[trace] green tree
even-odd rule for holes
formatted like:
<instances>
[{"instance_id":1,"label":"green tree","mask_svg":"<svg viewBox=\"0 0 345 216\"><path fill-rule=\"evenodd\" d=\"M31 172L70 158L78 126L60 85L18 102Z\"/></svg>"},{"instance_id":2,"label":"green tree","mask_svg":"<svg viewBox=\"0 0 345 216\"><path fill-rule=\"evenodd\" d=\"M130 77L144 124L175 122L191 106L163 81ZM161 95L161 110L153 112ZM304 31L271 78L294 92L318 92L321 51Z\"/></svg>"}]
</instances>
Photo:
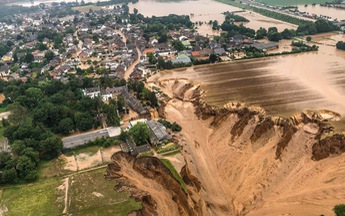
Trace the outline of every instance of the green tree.
<instances>
[{"instance_id":1,"label":"green tree","mask_svg":"<svg viewBox=\"0 0 345 216\"><path fill-rule=\"evenodd\" d=\"M33 54L29 53L27 53L24 58L24 62L29 63L33 62L34 61L34 57Z\"/></svg>"},{"instance_id":2,"label":"green tree","mask_svg":"<svg viewBox=\"0 0 345 216\"><path fill-rule=\"evenodd\" d=\"M68 135L74 130L75 126L73 120L70 118L65 118L61 120L58 126L58 132L63 135Z\"/></svg>"},{"instance_id":3,"label":"green tree","mask_svg":"<svg viewBox=\"0 0 345 216\"><path fill-rule=\"evenodd\" d=\"M3 182L4 183L13 183L17 181L17 173L15 169L16 168L9 168L11 169L7 169L3 170L2 176Z\"/></svg>"},{"instance_id":4,"label":"green tree","mask_svg":"<svg viewBox=\"0 0 345 216\"><path fill-rule=\"evenodd\" d=\"M137 124L132 127L129 131L129 135L133 138L134 141L138 146L146 144L148 142L150 134L150 130L147 125L146 123L138 122Z\"/></svg>"},{"instance_id":5,"label":"green tree","mask_svg":"<svg viewBox=\"0 0 345 216\"><path fill-rule=\"evenodd\" d=\"M120 126L120 119L117 113L117 109L115 105L114 104L110 104L105 106L106 120L108 125L116 126Z\"/></svg>"},{"instance_id":6,"label":"green tree","mask_svg":"<svg viewBox=\"0 0 345 216\"><path fill-rule=\"evenodd\" d=\"M55 56L54 52L51 51L47 51L45 54L45 58L48 63L52 60Z\"/></svg>"},{"instance_id":7,"label":"green tree","mask_svg":"<svg viewBox=\"0 0 345 216\"><path fill-rule=\"evenodd\" d=\"M81 131L86 131L92 128L93 126L93 120L90 114L87 113L77 112L75 115L76 128Z\"/></svg>"},{"instance_id":8,"label":"green tree","mask_svg":"<svg viewBox=\"0 0 345 216\"><path fill-rule=\"evenodd\" d=\"M36 165L29 157L24 155L25 156L22 156L18 157L16 168L18 170L19 174L20 177L26 180L30 181L35 179L33 175L34 171L38 170Z\"/></svg>"},{"instance_id":9,"label":"green tree","mask_svg":"<svg viewBox=\"0 0 345 216\"><path fill-rule=\"evenodd\" d=\"M262 39L267 36L267 30L265 28L259 27L261 28L257 30L256 33L256 39Z\"/></svg>"},{"instance_id":10,"label":"green tree","mask_svg":"<svg viewBox=\"0 0 345 216\"><path fill-rule=\"evenodd\" d=\"M333 210L336 215L337 216L345 216L345 204L338 204L340 205L336 205Z\"/></svg>"},{"instance_id":11,"label":"green tree","mask_svg":"<svg viewBox=\"0 0 345 216\"><path fill-rule=\"evenodd\" d=\"M282 34L278 32L270 31L269 31L267 35L268 40L277 42L281 40L282 38L283 40Z\"/></svg>"},{"instance_id":12,"label":"green tree","mask_svg":"<svg viewBox=\"0 0 345 216\"><path fill-rule=\"evenodd\" d=\"M216 54L212 53L211 55L210 53L209 60L211 63L216 63L214 62L218 61L218 56Z\"/></svg>"},{"instance_id":13,"label":"green tree","mask_svg":"<svg viewBox=\"0 0 345 216\"><path fill-rule=\"evenodd\" d=\"M306 41L310 42L312 39L310 36L307 36L306 39Z\"/></svg>"},{"instance_id":14,"label":"green tree","mask_svg":"<svg viewBox=\"0 0 345 216\"><path fill-rule=\"evenodd\" d=\"M56 136L53 136L41 141L40 146L40 154L41 158L45 160L49 160L54 158L58 156L63 148L63 144L61 140L61 139Z\"/></svg>"},{"instance_id":15,"label":"green tree","mask_svg":"<svg viewBox=\"0 0 345 216\"><path fill-rule=\"evenodd\" d=\"M177 40L176 40L172 42L173 47L178 51L181 51L186 49L184 45L183 45L181 41Z\"/></svg>"},{"instance_id":16,"label":"green tree","mask_svg":"<svg viewBox=\"0 0 345 216\"><path fill-rule=\"evenodd\" d=\"M43 93L41 89L35 87L31 87L27 89L25 93L26 99L26 106L30 108L36 107L38 103L43 97Z\"/></svg>"}]
</instances>

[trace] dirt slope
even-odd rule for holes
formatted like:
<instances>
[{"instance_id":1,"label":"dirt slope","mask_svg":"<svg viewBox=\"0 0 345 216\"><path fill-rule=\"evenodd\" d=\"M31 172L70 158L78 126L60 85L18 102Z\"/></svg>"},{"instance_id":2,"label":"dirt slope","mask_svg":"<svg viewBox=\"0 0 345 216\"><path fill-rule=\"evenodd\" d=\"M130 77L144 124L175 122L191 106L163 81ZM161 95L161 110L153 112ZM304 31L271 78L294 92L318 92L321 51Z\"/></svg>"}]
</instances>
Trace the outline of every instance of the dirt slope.
<instances>
[{"instance_id":1,"label":"dirt slope","mask_svg":"<svg viewBox=\"0 0 345 216\"><path fill-rule=\"evenodd\" d=\"M172 81L166 80L156 84L161 87L163 91L173 98L167 102L164 113L167 120L179 122L183 129L179 137L186 166L182 169L181 174L187 185L189 192L187 199L189 207L183 209L193 209L190 215L332 215L333 206L345 201L345 154L341 154L345 149L345 140L343 135L332 136L323 140L319 140L322 134L330 130L323 118L333 118L336 114L328 113L327 117L319 112L311 112L298 114L289 119L265 117L261 109L243 107L239 104L230 104L225 108L217 108L206 105L199 99L200 91L186 80ZM172 202L170 192L174 185L167 185L155 178L151 178L127 174L135 172L144 172L140 168L133 171L132 166L120 166L121 170L121 175L126 176L126 180L139 189L148 193L155 202L160 215L181 215L181 209L171 208L167 211L166 205L175 206L187 201L179 200ZM154 173L155 168L151 166L149 172ZM114 161L122 160L118 158Z\"/></svg>"}]
</instances>

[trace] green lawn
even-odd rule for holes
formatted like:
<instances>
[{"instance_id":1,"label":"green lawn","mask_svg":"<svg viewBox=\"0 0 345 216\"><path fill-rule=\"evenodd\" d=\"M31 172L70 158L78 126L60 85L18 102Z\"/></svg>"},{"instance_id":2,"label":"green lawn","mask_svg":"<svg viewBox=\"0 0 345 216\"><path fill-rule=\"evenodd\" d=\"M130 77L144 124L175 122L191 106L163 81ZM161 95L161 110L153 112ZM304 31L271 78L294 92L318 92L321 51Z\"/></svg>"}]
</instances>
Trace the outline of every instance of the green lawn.
<instances>
[{"instance_id":1,"label":"green lawn","mask_svg":"<svg viewBox=\"0 0 345 216\"><path fill-rule=\"evenodd\" d=\"M167 159L160 159L171 172L176 179L180 182L182 189L186 192L184 193L188 193L186 186L183 180L179 174L176 170L172 163Z\"/></svg>"},{"instance_id":2,"label":"green lawn","mask_svg":"<svg viewBox=\"0 0 345 216\"><path fill-rule=\"evenodd\" d=\"M314 3L318 4L327 2L327 0L288 0L256 0L256 2L261 2L266 4L280 6L297 5L303 5L308 4L310 5ZM331 1L328 0L330 3Z\"/></svg>"},{"instance_id":3,"label":"green lawn","mask_svg":"<svg viewBox=\"0 0 345 216\"><path fill-rule=\"evenodd\" d=\"M70 178L70 182L74 182L70 186L69 193L70 201L69 199L70 205L68 209L68 213L72 213L74 215L126 215L133 210L137 210L141 208L141 204L137 202L130 198L127 193L121 193L114 190L116 183L115 181L108 181L104 179L105 169L100 169L90 172L88 172L73 176Z\"/></svg>"},{"instance_id":4,"label":"green lawn","mask_svg":"<svg viewBox=\"0 0 345 216\"><path fill-rule=\"evenodd\" d=\"M62 181L58 179L51 179L45 181L21 187L7 188L3 190L1 199L0 204L2 210L6 209L9 211L2 215L24 216L38 216L55 215L59 215L62 213L64 206L64 199L65 191L57 189L62 183Z\"/></svg>"}]
</instances>

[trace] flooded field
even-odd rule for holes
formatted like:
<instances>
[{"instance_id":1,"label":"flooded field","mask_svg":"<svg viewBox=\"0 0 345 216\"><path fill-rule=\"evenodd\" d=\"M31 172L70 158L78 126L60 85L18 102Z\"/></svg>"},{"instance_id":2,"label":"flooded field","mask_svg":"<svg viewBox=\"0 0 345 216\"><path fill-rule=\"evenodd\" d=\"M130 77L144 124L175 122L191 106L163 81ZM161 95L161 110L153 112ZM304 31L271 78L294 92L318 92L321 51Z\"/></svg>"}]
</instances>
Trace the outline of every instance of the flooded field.
<instances>
[{"instance_id":1,"label":"flooded field","mask_svg":"<svg viewBox=\"0 0 345 216\"><path fill-rule=\"evenodd\" d=\"M131 12L135 7L141 13L145 16L164 16L169 14L188 15L195 14L190 18L194 22L208 22L211 20L217 20L221 24L224 20L224 16L221 12L230 11L240 11L241 9L225 4L210 0L182 1L165 1L145 0L141 0L134 4L130 3L129 6ZM256 30L262 27L267 28L275 26L280 32L286 28L292 29L290 28L296 29L297 26L277 20L272 19L253 12L243 12L238 15L244 16L251 21L245 24L245 26L252 28ZM202 34L216 35L220 33L218 32L212 31L211 26L204 24L199 31Z\"/></svg>"},{"instance_id":2,"label":"flooded field","mask_svg":"<svg viewBox=\"0 0 345 216\"><path fill-rule=\"evenodd\" d=\"M333 19L344 20L345 20L345 10L338 9L336 8L322 7L319 5L314 5L316 6L309 5L306 7L303 6L305 5L299 5L298 8L299 11L303 12L307 12L312 15L313 14L315 14L319 16L322 15L332 17Z\"/></svg>"},{"instance_id":3,"label":"flooded field","mask_svg":"<svg viewBox=\"0 0 345 216\"><path fill-rule=\"evenodd\" d=\"M163 72L154 79L187 78L201 84L201 89L205 91L204 100L213 105L221 106L230 101L237 101L242 102L248 105L257 105L263 107L268 114L288 116L305 109L329 109L345 115L345 52L337 51L334 47L326 46L321 46L319 52L307 53L300 54L248 60L190 68L182 71L171 71Z\"/></svg>"}]
</instances>

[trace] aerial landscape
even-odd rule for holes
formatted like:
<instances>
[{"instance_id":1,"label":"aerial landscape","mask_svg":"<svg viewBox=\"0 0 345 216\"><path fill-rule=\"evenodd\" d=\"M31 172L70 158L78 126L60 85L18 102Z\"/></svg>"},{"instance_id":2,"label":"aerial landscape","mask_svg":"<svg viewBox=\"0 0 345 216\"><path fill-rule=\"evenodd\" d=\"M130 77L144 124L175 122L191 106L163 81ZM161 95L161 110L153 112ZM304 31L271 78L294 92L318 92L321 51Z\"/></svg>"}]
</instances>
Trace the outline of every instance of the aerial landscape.
<instances>
[{"instance_id":1,"label":"aerial landscape","mask_svg":"<svg viewBox=\"0 0 345 216\"><path fill-rule=\"evenodd\" d=\"M8 216L37 215L92 215L147 216L233 215L304 216L345 216L345 1L335 0L89 0L0 0L0 215Z\"/></svg>"}]
</instances>

